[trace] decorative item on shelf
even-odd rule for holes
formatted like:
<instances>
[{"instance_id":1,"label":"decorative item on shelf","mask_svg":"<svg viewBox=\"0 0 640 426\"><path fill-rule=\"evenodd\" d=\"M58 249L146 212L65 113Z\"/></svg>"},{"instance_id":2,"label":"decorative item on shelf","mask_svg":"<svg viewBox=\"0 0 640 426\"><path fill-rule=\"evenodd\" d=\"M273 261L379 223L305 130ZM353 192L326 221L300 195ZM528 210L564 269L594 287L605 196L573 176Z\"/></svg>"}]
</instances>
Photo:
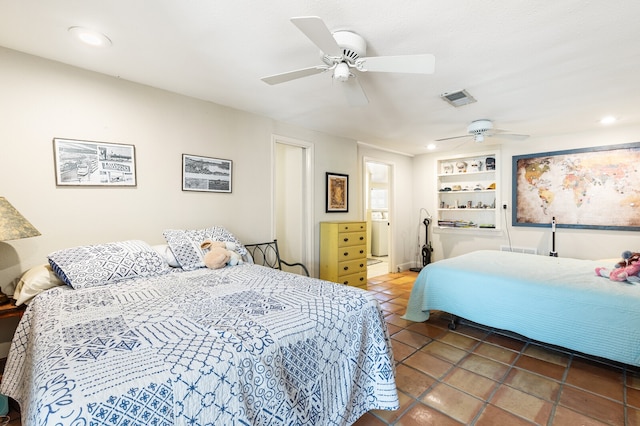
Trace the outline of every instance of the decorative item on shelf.
<instances>
[{"instance_id":1,"label":"decorative item on shelf","mask_svg":"<svg viewBox=\"0 0 640 426\"><path fill-rule=\"evenodd\" d=\"M452 174L453 172L453 164L451 163L444 163L442 166L442 170L443 174Z\"/></svg>"},{"instance_id":2,"label":"decorative item on shelf","mask_svg":"<svg viewBox=\"0 0 640 426\"><path fill-rule=\"evenodd\" d=\"M486 160L485 165L486 163L486 170L488 171L495 170L495 158L493 157L487 157Z\"/></svg>"},{"instance_id":3,"label":"decorative item on shelf","mask_svg":"<svg viewBox=\"0 0 640 426\"><path fill-rule=\"evenodd\" d=\"M5 197L0 197L0 241L4 241L27 238L41 235L39 231L12 206ZM0 305L8 302L9 298L0 291Z\"/></svg>"},{"instance_id":4,"label":"decorative item on shelf","mask_svg":"<svg viewBox=\"0 0 640 426\"><path fill-rule=\"evenodd\" d=\"M469 171L472 172L477 172L481 171L482 165L482 161L478 160L474 160L470 162L469 167Z\"/></svg>"},{"instance_id":5,"label":"decorative item on shelf","mask_svg":"<svg viewBox=\"0 0 640 426\"><path fill-rule=\"evenodd\" d=\"M456 162L456 169L457 173L466 173L467 169L467 163L464 161L460 161Z\"/></svg>"}]
</instances>

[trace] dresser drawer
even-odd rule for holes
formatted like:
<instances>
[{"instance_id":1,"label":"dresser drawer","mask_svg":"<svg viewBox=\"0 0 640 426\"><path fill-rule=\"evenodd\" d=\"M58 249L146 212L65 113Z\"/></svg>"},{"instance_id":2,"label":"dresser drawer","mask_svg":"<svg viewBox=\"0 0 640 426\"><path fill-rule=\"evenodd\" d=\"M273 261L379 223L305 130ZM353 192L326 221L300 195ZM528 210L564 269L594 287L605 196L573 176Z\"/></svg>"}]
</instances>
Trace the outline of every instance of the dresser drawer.
<instances>
[{"instance_id":1,"label":"dresser drawer","mask_svg":"<svg viewBox=\"0 0 640 426\"><path fill-rule=\"evenodd\" d=\"M338 226L338 232L340 233L347 232L366 231L366 223L364 222L349 222L347 223L339 223Z\"/></svg>"},{"instance_id":2,"label":"dresser drawer","mask_svg":"<svg viewBox=\"0 0 640 426\"><path fill-rule=\"evenodd\" d=\"M366 258L361 258L363 259L358 259L349 261L339 262L337 272L339 277L350 274L358 272L366 271L367 267L367 263Z\"/></svg>"},{"instance_id":3,"label":"dresser drawer","mask_svg":"<svg viewBox=\"0 0 640 426\"><path fill-rule=\"evenodd\" d=\"M367 290L367 275L366 271L362 272L341 276L337 282L346 285L359 287Z\"/></svg>"},{"instance_id":4,"label":"dresser drawer","mask_svg":"<svg viewBox=\"0 0 640 426\"><path fill-rule=\"evenodd\" d=\"M337 242L339 247L345 247L357 245L361 245L366 243L366 232L362 231L363 232L351 232L339 233Z\"/></svg>"},{"instance_id":5,"label":"dresser drawer","mask_svg":"<svg viewBox=\"0 0 640 426\"><path fill-rule=\"evenodd\" d=\"M339 255L338 256L338 261L341 262L349 260L359 259L365 257L366 246L351 246L343 247L338 250Z\"/></svg>"}]
</instances>

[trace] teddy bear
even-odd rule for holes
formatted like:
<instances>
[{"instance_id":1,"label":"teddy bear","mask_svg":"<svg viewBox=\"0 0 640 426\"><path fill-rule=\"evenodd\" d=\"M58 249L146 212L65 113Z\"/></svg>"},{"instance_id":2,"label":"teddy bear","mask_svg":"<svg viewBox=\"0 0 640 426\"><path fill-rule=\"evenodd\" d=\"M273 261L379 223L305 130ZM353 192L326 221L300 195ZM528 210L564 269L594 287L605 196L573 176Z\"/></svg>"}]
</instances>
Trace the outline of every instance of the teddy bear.
<instances>
[{"instance_id":1,"label":"teddy bear","mask_svg":"<svg viewBox=\"0 0 640 426\"><path fill-rule=\"evenodd\" d=\"M201 249L208 250L204 256L204 263L207 268L214 269L219 269L228 265L233 266L238 265L243 263L241 256L235 251L236 247L235 243L219 241L214 241L210 239L207 239L201 243Z\"/></svg>"},{"instance_id":2,"label":"teddy bear","mask_svg":"<svg viewBox=\"0 0 640 426\"><path fill-rule=\"evenodd\" d=\"M622 253L622 260L614 265L614 269L610 270L607 268L599 267L595 269L596 275L606 277L613 281L622 282L626 281L630 283L640 283L640 252L626 251Z\"/></svg>"}]
</instances>

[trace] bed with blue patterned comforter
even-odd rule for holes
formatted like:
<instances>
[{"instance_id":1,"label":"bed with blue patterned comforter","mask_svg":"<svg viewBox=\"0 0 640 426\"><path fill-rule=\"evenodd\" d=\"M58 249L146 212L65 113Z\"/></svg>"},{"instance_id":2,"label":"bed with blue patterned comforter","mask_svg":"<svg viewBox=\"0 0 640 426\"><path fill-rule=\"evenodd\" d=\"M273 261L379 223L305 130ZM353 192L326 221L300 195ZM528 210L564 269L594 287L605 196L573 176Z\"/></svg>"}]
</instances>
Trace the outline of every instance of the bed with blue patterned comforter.
<instances>
[{"instance_id":1,"label":"bed with blue patterned comforter","mask_svg":"<svg viewBox=\"0 0 640 426\"><path fill-rule=\"evenodd\" d=\"M398 405L392 353L385 322L375 297L363 290L247 264L218 270L200 269L126 280L110 285L76 289L63 285L38 295L30 304L15 333L0 391L21 403L23 425L350 425L369 409L396 409Z\"/></svg>"},{"instance_id":2,"label":"bed with blue patterned comforter","mask_svg":"<svg viewBox=\"0 0 640 426\"><path fill-rule=\"evenodd\" d=\"M482 250L428 264L419 274L411 293L405 319L420 322L428 320L431 309L443 311L471 321L500 329L512 331L535 340L635 366L640 366L640 285L614 281L595 275L595 267L609 266L596 261L487 250Z\"/></svg>"}]
</instances>

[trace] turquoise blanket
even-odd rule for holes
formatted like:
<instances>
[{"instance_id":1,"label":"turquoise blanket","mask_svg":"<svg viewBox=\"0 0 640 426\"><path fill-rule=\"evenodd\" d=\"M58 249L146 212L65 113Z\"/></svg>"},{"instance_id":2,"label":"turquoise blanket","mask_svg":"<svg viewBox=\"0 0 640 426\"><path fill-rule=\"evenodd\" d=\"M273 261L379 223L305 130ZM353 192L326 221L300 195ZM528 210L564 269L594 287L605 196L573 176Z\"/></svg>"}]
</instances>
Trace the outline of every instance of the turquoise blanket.
<instances>
[{"instance_id":1,"label":"turquoise blanket","mask_svg":"<svg viewBox=\"0 0 640 426\"><path fill-rule=\"evenodd\" d=\"M532 339L571 349L580 352L636 366L640 365L640 285L616 282L594 275L596 266L613 267L595 261L486 250L471 253L429 264L419 274L411 294L405 319L418 322L427 321L430 310L444 311L466 319L493 327L512 331Z\"/></svg>"}]
</instances>

